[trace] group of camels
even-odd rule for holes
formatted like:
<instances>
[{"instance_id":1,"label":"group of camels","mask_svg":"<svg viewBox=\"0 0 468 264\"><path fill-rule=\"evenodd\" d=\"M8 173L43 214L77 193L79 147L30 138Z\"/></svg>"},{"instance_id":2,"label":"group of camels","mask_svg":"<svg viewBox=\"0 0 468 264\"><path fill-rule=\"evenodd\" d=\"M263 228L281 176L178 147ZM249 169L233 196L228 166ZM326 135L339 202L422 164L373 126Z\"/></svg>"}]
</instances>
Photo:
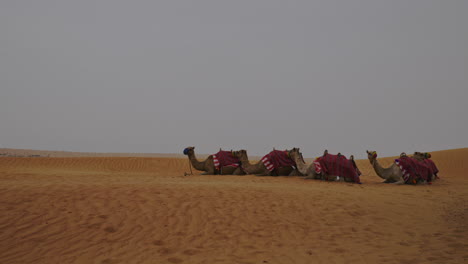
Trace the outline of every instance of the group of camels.
<instances>
[{"instance_id":1,"label":"group of camels","mask_svg":"<svg viewBox=\"0 0 468 264\"><path fill-rule=\"evenodd\" d=\"M220 150L217 154L209 155L204 161L199 161L195 155L195 147L188 147L184 149L183 153L188 156L190 163L196 170L204 171L203 175L240 175L253 174L259 176L305 176L304 179L319 179L329 181L339 181L361 183L359 179L360 172L355 163L353 155L351 155L349 160L339 153L336 155L329 154L325 149L323 156L317 158L310 164L306 164L301 153L299 148L294 148L290 150L280 151L275 149L255 164L250 163L246 150L230 151L226 151ZM377 153L374 151L366 151L370 162L378 176L384 180L383 183L400 184L411 184L426 183L431 184L436 177L438 172L437 168L430 158L430 153L415 152L411 158L404 153L388 168L383 168L377 160ZM399 161L409 160L421 164L431 173L426 177L419 177L408 180L408 168L403 168ZM229 163L220 162L221 156L225 156L229 158ZM334 160L335 164L326 163L327 161ZM280 162L272 160L279 158Z\"/></svg>"}]
</instances>

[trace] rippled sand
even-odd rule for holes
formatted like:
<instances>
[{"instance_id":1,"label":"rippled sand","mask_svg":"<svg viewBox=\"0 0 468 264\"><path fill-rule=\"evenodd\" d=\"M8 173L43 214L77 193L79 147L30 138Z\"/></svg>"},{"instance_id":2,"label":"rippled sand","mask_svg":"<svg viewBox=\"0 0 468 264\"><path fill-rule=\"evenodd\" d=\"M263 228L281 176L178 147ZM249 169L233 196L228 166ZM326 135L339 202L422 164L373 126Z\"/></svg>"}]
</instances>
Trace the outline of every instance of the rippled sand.
<instances>
[{"instance_id":1,"label":"rippled sand","mask_svg":"<svg viewBox=\"0 0 468 264\"><path fill-rule=\"evenodd\" d=\"M187 160L182 158L118 157L40 157L34 158L0 157L0 263L328 263L463 263L468 261L468 149L457 149L431 153L439 168L441 178L431 186L395 186L384 184L376 177L367 160L356 162L363 173L361 185L342 183L330 183L291 177L219 176L184 176L184 172L189 170ZM391 158L379 159L383 165L390 164Z\"/></svg>"}]
</instances>

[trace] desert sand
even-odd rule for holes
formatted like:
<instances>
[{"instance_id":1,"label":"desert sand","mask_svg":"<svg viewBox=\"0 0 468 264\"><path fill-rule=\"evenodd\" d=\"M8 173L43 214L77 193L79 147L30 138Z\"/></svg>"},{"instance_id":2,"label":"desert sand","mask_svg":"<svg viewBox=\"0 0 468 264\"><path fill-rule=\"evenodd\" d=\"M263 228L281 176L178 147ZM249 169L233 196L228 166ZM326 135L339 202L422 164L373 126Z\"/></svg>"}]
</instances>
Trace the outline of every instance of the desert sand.
<instances>
[{"instance_id":1,"label":"desert sand","mask_svg":"<svg viewBox=\"0 0 468 264\"><path fill-rule=\"evenodd\" d=\"M0 157L0 263L279 263L467 263L468 259L468 187L468 148L432 152L432 157L440 169L440 178L433 185L399 186L385 184L376 176L367 160L356 161L362 172L362 185L308 180L297 177L212 176L193 175L183 176L189 169L187 159L177 157ZM392 158L379 158L383 165L391 164Z\"/></svg>"}]
</instances>

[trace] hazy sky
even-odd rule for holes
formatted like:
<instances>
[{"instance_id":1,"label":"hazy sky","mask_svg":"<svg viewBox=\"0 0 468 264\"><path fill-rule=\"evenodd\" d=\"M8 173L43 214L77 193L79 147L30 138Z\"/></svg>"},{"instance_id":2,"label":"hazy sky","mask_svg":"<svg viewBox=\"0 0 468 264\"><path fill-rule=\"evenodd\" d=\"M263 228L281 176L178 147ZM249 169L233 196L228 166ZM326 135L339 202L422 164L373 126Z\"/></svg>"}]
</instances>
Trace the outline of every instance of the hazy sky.
<instances>
[{"instance_id":1,"label":"hazy sky","mask_svg":"<svg viewBox=\"0 0 468 264\"><path fill-rule=\"evenodd\" d=\"M430 151L468 146L468 1L432 0L304 1L242 0L230 1L114 1L97 1L1 0L0 8L0 147L99 152L141 152L180 153L185 146L196 145L198 153L214 153L220 148L247 149L251 155L263 155L275 147L279 149L301 147L306 157L318 156L326 148L332 153L354 154L359 158L364 158L366 149L376 150L382 155L396 155L403 151Z\"/></svg>"}]
</instances>

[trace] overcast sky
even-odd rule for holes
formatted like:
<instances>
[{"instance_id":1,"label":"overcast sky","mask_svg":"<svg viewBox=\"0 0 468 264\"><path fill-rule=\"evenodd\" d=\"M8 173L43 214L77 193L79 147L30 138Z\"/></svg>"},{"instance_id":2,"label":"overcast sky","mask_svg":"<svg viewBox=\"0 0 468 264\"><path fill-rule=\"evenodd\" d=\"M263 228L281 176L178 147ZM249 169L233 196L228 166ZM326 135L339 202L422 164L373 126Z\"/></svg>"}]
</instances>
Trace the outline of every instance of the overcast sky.
<instances>
[{"instance_id":1,"label":"overcast sky","mask_svg":"<svg viewBox=\"0 0 468 264\"><path fill-rule=\"evenodd\" d=\"M199 153L214 153L221 147L228 149L246 148L251 155L264 155L274 147L279 149L300 147L307 158L318 156L326 148L332 153L354 154L359 158L365 158L365 149L376 150L382 155L397 155L401 152L426 151L468 147L468 1L435 0L301 1L218 1L108 1L1 0L0 9L0 147L97 152L137 152L180 153L185 146L194 145Z\"/></svg>"}]
</instances>

